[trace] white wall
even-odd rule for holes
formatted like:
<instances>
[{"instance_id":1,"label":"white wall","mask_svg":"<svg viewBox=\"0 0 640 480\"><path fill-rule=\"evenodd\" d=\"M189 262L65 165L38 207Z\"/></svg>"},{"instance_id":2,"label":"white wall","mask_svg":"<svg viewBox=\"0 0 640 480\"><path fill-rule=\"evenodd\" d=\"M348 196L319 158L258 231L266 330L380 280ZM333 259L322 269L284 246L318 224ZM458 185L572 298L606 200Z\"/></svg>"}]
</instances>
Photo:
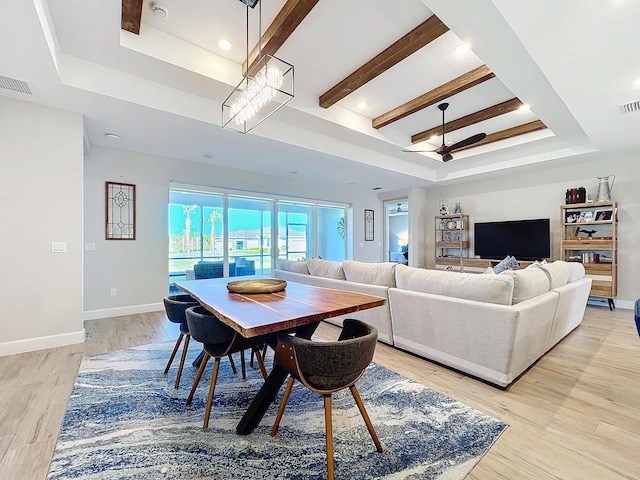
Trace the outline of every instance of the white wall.
<instances>
[{"instance_id":1,"label":"white wall","mask_svg":"<svg viewBox=\"0 0 640 480\"><path fill-rule=\"evenodd\" d=\"M169 181L353 204L353 233L349 246L351 258L364 261L384 261L382 197L338 183L332 187L290 180L95 146L83 163L83 132L81 115L0 97L0 206L1 244L3 273L0 279L0 356L83 341L83 286L85 319L162 308L160 303L167 290L167 209ZM621 155L614 158L586 160L577 166L561 164L540 172L524 172L495 179L483 179L464 184L403 191L401 196L410 198L410 263L433 265L433 216L437 214L438 201L445 198L451 206L458 201L474 221L551 217L555 258L559 255L559 208L568 187L584 186L593 197L597 188L596 177L614 173L617 178L611 193L619 203L619 283L617 305L630 307L640 292L638 224L640 217L639 163L635 154ZM138 228L136 241L104 241L105 180L133 183L137 185ZM363 233L365 208L375 209L375 242L364 242ZM52 241L67 243L67 253L51 253ZM83 241L96 243L96 250L83 252ZM110 296L110 288L117 288L117 296ZM397 191L385 195L398 199Z\"/></svg>"},{"instance_id":2,"label":"white wall","mask_svg":"<svg viewBox=\"0 0 640 480\"><path fill-rule=\"evenodd\" d=\"M311 183L249 173L243 171L101 147L94 147L85 161L85 242L95 243L95 251L85 251L84 288L84 311L87 319L162 309L161 302L168 290L168 238L167 211L169 182L217 187L282 196L289 196L347 203L353 205L353 258L364 261L381 261L382 211L374 192L358 191L339 184L329 187ZM137 205L137 239L133 241L108 241L104 239L105 181L119 181L136 185ZM363 235L364 224L363 215L365 208L375 209L375 242L364 242ZM109 295L112 288L116 288L117 296Z\"/></svg>"},{"instance_id":3,"label":"white wall","mask_svg":"<svg viewBox=\"0 0 640 480\"><path fill-rule=\"evenodd\" d=\"M597 177L615 173L616 178L612 191L612 199L618 202L619 233L618 256L619 260L617 305L632 309L632 304L640 295L640 247L638 237L638 223L640 219L640 188L638 184L640 177L640 164L636 154L621 154L614 158L584 160L578 164L566 165L560 164L541 171L527 171L498 178L480 180L468 183L434 188L426 190L424 210L428 216L423 241L419 247L424 250L429 268L434 268L434 233L433 216L438 215L438 201L447 200L450 206L460 201L463 213L469 214L471 234L474 222L542 218L551 218L552 258L560 258L560 205L564 204L566 188L585 186L588 195L595 199L597 191ZM416 199L409 208L420 208Z\"/></svg>"},{"instance_id":4,"label":"white wall","mask_svg":"<svg viewBox=\"0 0 640 480\"><path fill-rule=\"evenodd\" d=\"M0 97L0 164L2 168L0 179L0 252L2 267L0 279L0 355L10 354L84 341L82 314L82 214L83 156L82 119L80 115ZM67 243L67 253L52 253L52 241Z\"/></svg>"}]
</instances>

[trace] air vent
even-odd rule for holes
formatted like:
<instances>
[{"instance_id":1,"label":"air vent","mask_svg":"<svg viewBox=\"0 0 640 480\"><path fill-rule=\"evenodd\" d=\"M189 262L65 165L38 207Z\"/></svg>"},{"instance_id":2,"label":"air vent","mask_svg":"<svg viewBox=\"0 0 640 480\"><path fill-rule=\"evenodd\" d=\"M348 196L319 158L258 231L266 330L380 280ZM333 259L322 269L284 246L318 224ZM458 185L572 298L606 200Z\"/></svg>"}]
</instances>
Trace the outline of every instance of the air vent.
<instances>
[{"instance_id":1,"label":"air vent","mask_svg":"<svg viewBox=\"0 0 640 480\"><path fill-rule=\"evenodd\" d=\"M636 102L631 102L620 106L621 112L622 114L640 111L640 101L634 101Z\"/></svg>"},{"instance_id":2,"label":"air vent","mask_svg":"<svg viewBox=\"0 0 640 480\"><path fill-rule=\"evenodd\" d=\"M25 94L32 95L32 91L29 82L6 76L0 74L0 88L2 88Z\"/></svg>"}]
</instances>

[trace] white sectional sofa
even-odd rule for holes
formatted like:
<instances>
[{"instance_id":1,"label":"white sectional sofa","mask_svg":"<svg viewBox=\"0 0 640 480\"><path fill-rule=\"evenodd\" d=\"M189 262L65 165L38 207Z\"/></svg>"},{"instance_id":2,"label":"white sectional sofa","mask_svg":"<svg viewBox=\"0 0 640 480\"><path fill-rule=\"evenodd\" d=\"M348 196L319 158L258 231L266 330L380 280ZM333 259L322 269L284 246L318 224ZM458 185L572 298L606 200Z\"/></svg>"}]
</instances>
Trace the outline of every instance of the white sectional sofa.
<instances>
[{"instance_id":1,"label":"white sectional sofa","mask_svg":"<svg viewBox=\"0 0 640 480\"><path fill-rule=\"evenodd\" d=\"M584 276L584 267L578 263L560 261L519 270L509 270L497 275L450 272L415 268L392 263L334 262L314 258L305 262L280 261L273 274L277 278L329 288L356 291L386 297L387 305L349 315L374 325L379 331L379 340L461 371L505 388L582 321L591 285L591 279ZM342 316L328 320L341 326Z\"/></svg>"}]
</instances>

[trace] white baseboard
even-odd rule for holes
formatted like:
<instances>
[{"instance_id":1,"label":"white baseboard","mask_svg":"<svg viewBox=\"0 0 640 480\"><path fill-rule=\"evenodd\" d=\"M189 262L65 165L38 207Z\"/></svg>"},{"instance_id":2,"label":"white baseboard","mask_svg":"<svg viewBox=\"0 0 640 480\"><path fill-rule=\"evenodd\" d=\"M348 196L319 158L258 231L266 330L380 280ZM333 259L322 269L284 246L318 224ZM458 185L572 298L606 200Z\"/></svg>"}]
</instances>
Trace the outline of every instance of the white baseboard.
<instances>
[{"instance_id":1,"label":"white baseboard","mask_svg":"<svg viewBox=\"0 0 640 480\"><path fill-rule=\"evenodd\" d=\"M0 356L12 355L22 353L51 348L59 347L74 344L83 343L85 340L85 329L78 331L55 335L25 339L0 343Z\"/></svg>"},{"instance_id":2,"label":"white baseboard","mask_svg":"<svg viewBox=\"0 0 640 480\"><path fill-rule=\"evenodd\" d=\"M616 308L626 309L633 310L635 309L635 301L622 300L614 299L614 304ZM599 299L589 298L588 305L597 306L601 306L608 307L607 300L605 299Z\"/></svg>"},{"instance_id":3,"label":"white baseboard","mask_svg":"<svg viewBox=\"0 0 640 480\"><path fill-rule=\"evenodd\" d=\"M92 320L113 317L158 311L160 310L164 310L164 303L154 303L152 304L134 305L130 306L96 310L86 311L83 312L83 320Z\"/></svg>"}]
</instances>

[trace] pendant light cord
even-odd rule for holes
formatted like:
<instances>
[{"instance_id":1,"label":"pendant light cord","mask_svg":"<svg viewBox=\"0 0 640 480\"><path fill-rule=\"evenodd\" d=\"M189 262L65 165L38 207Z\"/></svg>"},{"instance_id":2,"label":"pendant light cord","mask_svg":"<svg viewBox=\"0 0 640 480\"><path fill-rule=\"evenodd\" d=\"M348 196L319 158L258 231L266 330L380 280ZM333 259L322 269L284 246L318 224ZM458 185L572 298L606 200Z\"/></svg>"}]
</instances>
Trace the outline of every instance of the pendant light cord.
<instances>
[{"instance_id":1,"label":"pendant light cord","mask_svg":"<svg viewBox=\"0 0 640 480\"><path fill-rule=\"evenodd\" d=\"M246 64L247 62L246 68L247 73L249 69L249 7L247 3L246 8Z\"/></svg>"},{"instance_id":2,"label":"pendant light cord","mask_svg":"<svg viewBox=\"0 0 640 480\"><path fill-rule=\"evenodd\" d=\"M259 31L258 42L259 50L258 59L262 58L261 39L261 8L262 2L260 1L258 2L259 10Z\"/></svg>"}]
</instances>

